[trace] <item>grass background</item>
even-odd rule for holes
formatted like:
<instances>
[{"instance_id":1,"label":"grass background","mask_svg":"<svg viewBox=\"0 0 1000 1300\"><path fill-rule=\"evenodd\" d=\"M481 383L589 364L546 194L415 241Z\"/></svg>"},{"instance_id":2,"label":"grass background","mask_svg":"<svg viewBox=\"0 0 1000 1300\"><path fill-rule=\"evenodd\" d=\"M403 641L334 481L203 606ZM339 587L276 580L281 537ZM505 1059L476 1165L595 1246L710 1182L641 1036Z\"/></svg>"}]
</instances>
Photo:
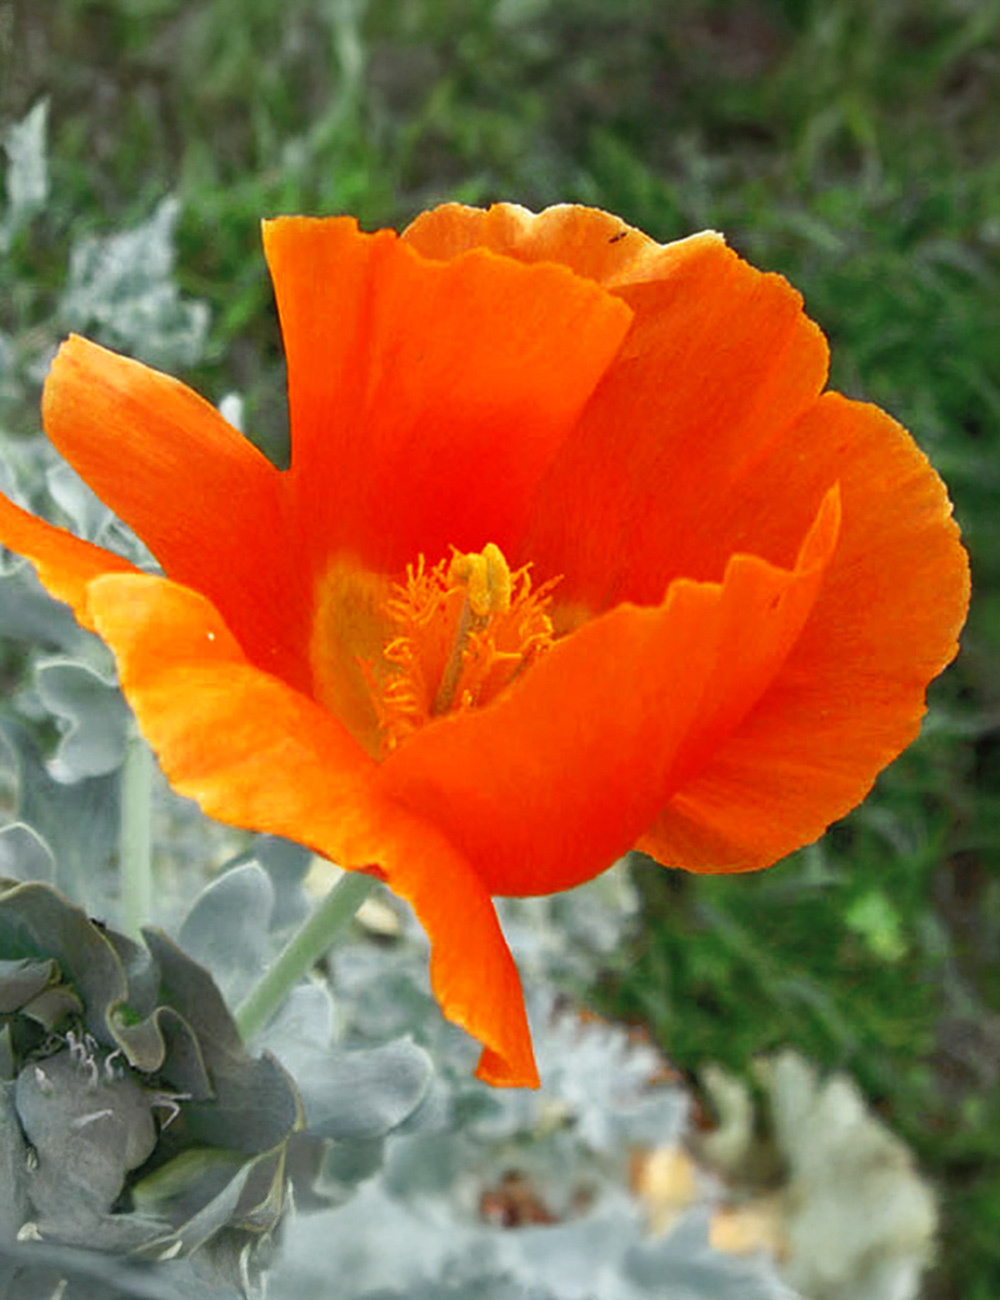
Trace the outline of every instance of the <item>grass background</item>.
<instances>
[{"instance_id":1,"label":"grass background","mask_svg":"<svg viewBox=\"0 0 1000 1300\"><path fill-rule=\"evenodd\" d=\"M712 225L758 266L786 273L832 341L834 386L884 405L912 429L949 482L973 558L976 598L960 661L934 691L923 738L883 777L872 800L818 844L757 878L695 879L636 863L648 907L633 948L596 992L605 1009L645 1022L683 1070L717 1059L742 1072L755 1054L790 1041L823 1065L849 1068L887 1119L911 1142L943 1198L943 1256L929 1295L994 1300L1000 1288L1000 402L1000 2L992 0L314 0L0 0L0 125L20 119L41 95L50 97L51 199L43 216L16 238L0 268L0 330L13 339L43 328L60 291L70 239L144 220L166 193L181 197L178 277L185 292L208 300L214 313L207 359L185 378L215 400L234 388L247 396L248 426L278 460L285 444L283 372L274 310L258 242L261 215L353 211L365 225L399 224L438 199L516 199L534 208L571 199L608 208L662 240ZM37 407L28 402L5 416L28 431L37 425Z\"/></svg>"}]
</instances>

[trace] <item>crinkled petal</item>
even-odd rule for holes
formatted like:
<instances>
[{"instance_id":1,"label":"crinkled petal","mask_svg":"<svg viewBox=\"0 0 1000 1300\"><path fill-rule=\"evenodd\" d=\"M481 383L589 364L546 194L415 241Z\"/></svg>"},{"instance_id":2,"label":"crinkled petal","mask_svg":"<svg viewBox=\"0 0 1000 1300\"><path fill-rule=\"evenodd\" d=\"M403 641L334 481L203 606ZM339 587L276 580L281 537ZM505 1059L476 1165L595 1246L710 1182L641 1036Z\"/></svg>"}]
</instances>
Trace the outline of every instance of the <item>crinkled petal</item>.
<instances>
[{"instance_id":1,"label":"crinkled petal","mask_svg":"<svg viewBox=\"0 0 1000 1300\"><path fill-rule=\"evenodd\" d=\"M522 529L528 499L621 344L631 317L627 306L595 284L554 265L526 266L479 249L448 263L426 260L389 230L366 236L351 219L282 218L264 225L265 249L275 286L287 358L296 513L309 536L316 572L322 573L334 553L347 552L374 570L397 574L421 552L434 562L452 546L473 550L491 539L503 547Z\"/></svg>"},{"instance_id":2,"label":"crinkled petal","mask_svg":"<svg viewBox=\"0 0 1000 1300\"><path fill-rule=\"evenodd\" d=\"M663 245L609 213L579 205L554 205L536 214L517 204L497 203L484 210L450 202L418 215L401 237L428 258L451 259L479 246L525 262L552 262L569 267L575 273L612 289L668 276L701 245L724 243L719 235L710 231Z\"/></svg>"},{"instance_id":3,"label":"crinkled petal","mask_svg":"<svg viewBox=\"0 0 1000 1300\"><path fill-rule=\"evenodd\" d=\"M489 706L437 720L400 745L378 769L379 788L443 831L473 865L492 894L546 893L570 887L598 873L634 844L662 806L664 793L690 777L751 710L779 671L806 623L836 544L839 519L838 495L833 490L820 509L792 569L780 569L752 555L733 556L720 583L674 582L659 607L620 606L559 641L523 678Z\"/></svg>"},{"instance_id":4,"label":"crinkled petal","mask_svg":"<svg viewBox=\"0 0 1000 1300\"><path fill-rule=\"evenodd\" d=\"M89 582L101 574L115 572L138 573L136 567L128 561L28 513L0 493L0 543L31 561L41 581L52 596L70 605L81 623L89 630L93 630L86 607L86 592Z\"/></svg>"},{"instance_id":5,"label":"crinkled petal","mask_svg":"<svg viewBox=\"0 0 1000 1300\"><path fill-rule=\"evenodd\" d=\"M432 943L431 984L445 1015L484 1043L480 1074L491 1082L535 1086L537 1079L518 976L486 890L466 860L437 828L406 812L375 789L375 766L335 718L310 700L251 664L209 600L185 587L150 576L108 576L94 581L87 592L93 626L115 651L123 689L175 790L196 800L208 815L235 825L297 839L349 869L377 868L393 889L412 904Z\"/></svg>"},{"instance_id":6,"label":"crinkled petal","mask_svg":"<svg viewBox=\"0 0 1000 1300\"><path fill-rule=\"evenodd\" d=\"M843 505L842 539L811 617L773 685L698 774L674 795L639 845L663 863L702 871L746 870L765 866L812 840L864 798L879 771L918 734L927 685L953 658L969 601L968 563L942 482L904 429L878 409L828 393L759 467L730 523L738 531L770 508L768 542L781 551L824 484L834 477L840 481Z\"/></svg>"},{"instance_id":7,"label":"crinkled petal","mask_svg":"<svg viewBox=\"0 0 1000 1300\"><path fill-rule=\"evenodd\" d=\"M301 567L283 518L282 483L280 473L206 401L177 380L77 336L61 346L46 382L43 400L44 428L55 445L104 502L142 538L170 577L204 592L221 610L253 661L303 688L308 682L307 627L312 590L299 576Z\"/></svg>"}]
</instances>

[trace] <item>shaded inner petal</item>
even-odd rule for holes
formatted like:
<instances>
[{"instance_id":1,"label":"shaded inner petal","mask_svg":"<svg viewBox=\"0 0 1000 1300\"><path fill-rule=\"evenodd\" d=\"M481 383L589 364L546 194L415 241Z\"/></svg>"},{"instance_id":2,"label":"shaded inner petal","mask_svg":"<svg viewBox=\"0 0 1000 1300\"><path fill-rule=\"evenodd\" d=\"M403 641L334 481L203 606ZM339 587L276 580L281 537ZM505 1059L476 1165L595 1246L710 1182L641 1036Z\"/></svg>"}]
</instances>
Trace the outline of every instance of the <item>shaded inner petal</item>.
<instances>
[{"instance_id":1,"label":"shaded inner petal","mask_svg":"<svg viewBox=\"0 0 1000 1300\"><path fill-rule=\"evenodd\" d=\"M533 589L529 565L512 572L498 545L489 542L481 552L458 552L430 567L422 554L401 581L391 584L342 557L330 570L317 598L317 617L311 650L316 697L340 718L373 757L384 756L434 718L489 703L553 644L552 624L547 612L558 578Z\"/></svg>"},{"instance_id":2,"label":"shaded inner petal","mask_svg":"<svg viewBox=\"0 0 1000 1300\"><path fill-rule=\"evenodd\" d=\"M534 667L487 707L452 714L421 730L385 758L378 770L378 784L393 799L437 824L475 865L491 894L547 893L573 886L600 872L638 840L672 792L694 775L753 708L779 671L807 622L838 540L840 511L834 490L820 508L792 569L782 569L750 554L733 555L720 584L675 580L659 606L620 605L560 639Z\"/></svg>"}]
</instances>

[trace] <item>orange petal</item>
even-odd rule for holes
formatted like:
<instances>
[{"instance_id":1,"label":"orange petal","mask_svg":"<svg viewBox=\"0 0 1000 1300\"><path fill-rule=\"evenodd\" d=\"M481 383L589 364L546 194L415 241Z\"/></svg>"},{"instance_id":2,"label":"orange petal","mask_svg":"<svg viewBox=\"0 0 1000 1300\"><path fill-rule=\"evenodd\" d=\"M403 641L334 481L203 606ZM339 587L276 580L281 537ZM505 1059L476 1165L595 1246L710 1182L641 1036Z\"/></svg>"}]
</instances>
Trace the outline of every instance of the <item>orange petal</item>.
<instances>
[{"instance_id":1,"label":"orange petal","mask_svg":"<svg viewBox=\"0 0 1000 1300\"><path fill-rule=\"evenodd\" d=\"M577 274L611 288L666 277L701 244L723 242L720 236L711 231L663 245L609 213L578 205L554 205L537 214L517 204L497 203L484 210L450 202L419 215L400 237L428 258L451 259L480 246L525 262L551 262L565 265Z\"/></svg>"},{"instance_id":2,"label":"orange petal","mask_svg":"<svg viewBox=\"0 0 1000 1300\"><path fill-rule=\"evenodd\" d=\"M837 495L831 494L816 518L793 571L779 569L753 556L734 556L721 584L676 581L659 608L622 605L563 639L501 697L484 708L439 719L400 745L378 768L379 788L442 830L475 867L492 894L549 893L587 880L632 846L662 806L664 793L691 774L754 705L783 663L809 615L837 537Z\"/></svg>"},{"instance_id":3,"label":"orange petal","mask_svg":"<svg viewBox=\"0 0 1000 1300\"><path fill-rule=\"evenodd\" d=\"M492 539L501 546L523 526L527 499L618 349L631 319L626 305L565 269L549 265L532 267L476 249L449 263L425 260L391 231L362 235L353 220L286 218L264 224L265 249L275 285L288 364L296 509L309 533L317 571L325 570L330 553L343 550L379 572L399 572L421 552L434 562L454 545L469 551Z\"/></svg>"},{"instance_id":4,"label":"orange petal","mask_svg":"<svg viewBox=\"0 0 1000 1300\"><path fill-rule=\"evenodd\" d=\"M213 606L197 592L162 579L145 576L111 576L98 579L89 587L89 606L94 625L116 654L123 688L174 789L198 802L207 815L235 825L295 838L350 869L379 868L394 890L411 902L431 941L431 984L445 1014L484 1044L480 1074L492 1082L535 1087L537 1080L518 976L486 891L466 861L437 829L420 821L378 793L373 783L374 765L334 717L280 681L251 665Z\"/></svg>"},{"instance_id":5,"label":"orange petal","mask_svg":"<svg viewBox=\"0 0 1000 1300\"><path fill-rule=\"evenodd\" d=\"M821 333L803 314L800 296L780 276L759 274L718 241L706 240L675 246L680 255L663 281L628 286L620 291L635 311L634 326L615 362L590 401L578 427L540 483L526 536L514 559L533 558L539 572L565 574L556 598L597 612L625 599L652 604L675 576L719 581L729 556L738 550L760 554L783 567L793 563L797 541L781 555L762 550L752 529L739 535L730 525L730 513L756 463L816 400L826 376L827 352Z\"/></svg>"},{"instance_id":6,"label":"orange petal","mask_svg":"<svg viewBox=\"0 0 1000 1300\"><path fill-rule=\"evenodd\" d=\"M274 467L207 402L178 381L75 336L62 345L46 382L43 401L44 426L52 441L101 499L144 540L170 577L199 589L215 602L253 660L297 685L308 683L306 642L311 588L301 579L282 516L281 477Z\"/></svg>"},{"instance_id":7,"label":"orange petal","mask_svg":"<svg viewBox=\"0 0 1000 1300\"><path fill-rule=\"evenodd\" d=\"M86 605L86 591L88 583L100 574L112 572L138 572L134 565L112 553L83 540L28 513L0 493L0 543L31 561L41 581L52 596L70 605L83 625L93 631Z\"/></svg>"},{"instance_id":8,"label":"orange petal","mask_svg":"<svg viewBox=\"0 0 1000 1300\"><path fill-rule=\"evenodd\" d=\"M739 532L769 508L770 545L780 550L823 484L835 476L841 484L843 515L841 541L812 615L776 681L700 773L673 797L639 846L664 863L699 870L745 870L765 866L813 839L864 798L879 771L918 734L927 684L954 657L969 598L968 564L942 483L907 433L879 409L828 393L758 468L730 525Z\"/></svg>"},{"instance_id":9,"label":"orange petal","mask_svg":"<svg viewBox=\"0 0 1000 1300\"><path fill-rule=\"evenodd\" d=\"M626 598L653 604L673 576L719 579L733 551L761 553L782 566L792 562L799 537L780 554L763 550L753 530L736 535L728 525L733 506L756 462L817 398L827 375L827 348L821 332L803 313L801 296L779 276L762 274L741 260L712 231L663 246L607 213L567 204L533 214L516 205L498 204L485 211L451 203L419 216L402 237L429 256L451 257L479 244L519 260L555 260L615 291L635 312L630 333L584 414L580 425L539 485L527 534L516 551L517 560L532 558L540 572L565 574L557 599L596 612ZM807 504L810 517L818 505L818 496Z\"/></svg>"}]
</instances>

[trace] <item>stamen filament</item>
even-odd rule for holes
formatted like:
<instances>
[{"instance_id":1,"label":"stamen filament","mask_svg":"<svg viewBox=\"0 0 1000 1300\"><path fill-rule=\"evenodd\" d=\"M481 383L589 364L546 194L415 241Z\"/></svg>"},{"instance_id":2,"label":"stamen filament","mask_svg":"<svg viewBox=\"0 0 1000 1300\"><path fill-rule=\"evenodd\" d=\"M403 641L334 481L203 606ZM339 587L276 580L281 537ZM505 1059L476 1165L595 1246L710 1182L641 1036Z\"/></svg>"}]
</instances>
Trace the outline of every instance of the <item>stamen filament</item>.
<instances>
[{"instance_id":1,"label":"stamen filament","mask_svg":"<svg viewBox=\"0 0 1000 1300\"><path fill-rule=\"evenodd\" d=\"M394 628L377 662L362 665L382 731L384 751L388 751L435 717L487 703L516 679L553 641L552 623L546 613L557 578L532 591L528 565L512 573L499 547L489 542L481 552L460 553L429 568L421 555L415 565L408 565L405 582L396 585L384 607Z\"/></svg>"}]
</instances>

